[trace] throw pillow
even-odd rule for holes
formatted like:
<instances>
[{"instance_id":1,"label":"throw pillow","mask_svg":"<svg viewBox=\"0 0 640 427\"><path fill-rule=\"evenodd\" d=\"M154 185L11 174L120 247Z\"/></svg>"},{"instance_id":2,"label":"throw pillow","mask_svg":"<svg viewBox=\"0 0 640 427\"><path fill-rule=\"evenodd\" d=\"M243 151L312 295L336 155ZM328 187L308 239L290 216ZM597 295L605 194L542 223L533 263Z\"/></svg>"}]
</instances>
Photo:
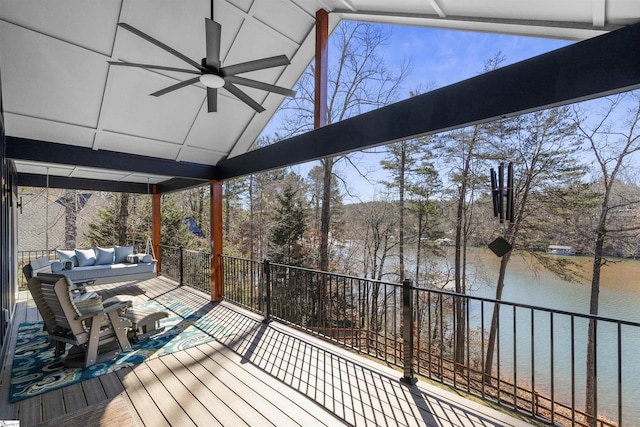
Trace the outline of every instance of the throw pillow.
<instances>
[{"instance_id":1,"label":"throw pillow","mask_svg":"<svg viewBox=\"0 0 640 427\"><path fill-rule=\"evenodd\" d=\"M114 248L115 254L115 258L114 262L117 263L123 263L127 261L127 256L131 254L133 254L133 246L119 246L115 245Z\"/></svg>"},{"instance_id":2,"label":"throw pillow","mask_svg":"<svg viewBox=\"0 0 640 427\"><path fill-rule=\"evenodd\" d=\"M128 256L127 254L126 261L128 263L135 264L139 262L140 260L140 259L139 255L129 254Z\"/></svg>"},{"instance_id":3,"label":"throw pillow","mask_svg":"<svg viewBox=\"0 0 640 427\"><path fill-rule=\"evenodd\" d=\"M72 262L75 267L79 266L78 259L74 250L56 250L56 253L58 257L61 262L70 261Z\"/></svg>"},{"instance_id":4,"label":"throw pillow","mask_svg":"<svg viewBox=\"0 0 640 427\"><path fill-rule=\"evenodd\" d=\"M95 252L96 256L95 265L109 265L114 263L114 252L115 254L114 248L106 248L96 247Z\"/></svg>"},{"instance_id":5,"label":"throw pillow","mask_svg":"<svg viewBox=\"0 0 640 427\"><path fill-rule=\"evenodd\" d=\"M35 260L30 263L32 270L32 276L36 276L39 273L52 273L51 263L48 257L43 257Z\"/></svg>"},{"instance_id":6,"label":"throw pillow","mask_svg":"<svg viewBox=\"0 0 640 427\"><path fill-rule=\"evenodd\" d=\"M64 264L61 262L57 261L53 261L50 265L51 271L51 273L58 273L64 269Z\"/></svg>"},{"instance_id":7,"label":"throw pillow","mask_svg":"<svg viewBox=\"0 0 640 427\"><path fill-rule=\"evenodd\" d=\"M96 260L95 251L92 249L88 249L84 250L80 249L75 249L75 253L78 260L78 266L80 267L91 266L95 265Z\"/></svg>"},{"instance_id":8,"label":"throw pillow","mask_svg":"<svg viewBox=\"0 0 640 427\"><path fill-rule=\"evenodd\" d=\"M140 253L135 255L138 257L138 263L148 263L152 262L153 259L151 254L148 254Z\"/></svg>"}]
</instances>

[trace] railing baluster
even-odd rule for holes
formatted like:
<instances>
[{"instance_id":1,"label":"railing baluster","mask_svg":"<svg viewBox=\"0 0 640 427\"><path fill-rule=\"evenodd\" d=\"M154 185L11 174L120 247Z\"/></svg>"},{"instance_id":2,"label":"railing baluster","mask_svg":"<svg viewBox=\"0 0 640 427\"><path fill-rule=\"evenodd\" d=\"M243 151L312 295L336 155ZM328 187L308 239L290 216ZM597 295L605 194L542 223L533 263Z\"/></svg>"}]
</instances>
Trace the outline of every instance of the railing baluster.
<instances>
[{"instance_id":1,"label":"railing baluster","mask_svg":"<svg viewBox=\"0 0 640 427\"><path fill-rule=\"evenodd\" d=\"M618 400L606 408L613 413L617 410L618 426L628 416L623 405L624 372L622 347L627 345L626 336L622 335L622 324L640 328L640 324L471 296L443 290L411 287L412 321L405 320L404 288L397 284L271 263L265 268L263 263L223 255L223 273L226 286L226 299L263 314L266 319L276 319L302 327L337 344L364 352L393 364L425 375L487 399L492 399L503 405L522 409L536 417L547 417L551 423L580 423L584 413L576 405L578 395L576 366L577 348L582 346L584 327L590 318L602 323L617 325L617 357L600 359L598 373L617 368L618 389L610 394ZM209 260L194 251L164 246L164 275L181 275L185 286L200 287L202 272L208 271ZM479 363L484 369L487 352L485 335L488 331L485 302L504 315L497 316L495 350L496 356L492 363L496 373L490 377L472 367ZM570 353L570 372L560 374L566 383L571 382L571 403L566 405L555 399L563 397L556 386L556 351ZM527 387L518 383L518 361L530 351L530 362ZM570 324L562 323L563 329L570 329L570 340L557 340L556 319L570 319ZM502 390L503 363L513 363L513 383L505 374L505 390ZM544 316L549 313L548 345L541 333L548 333L536 325ZM530 321L528 340L518 341L526 321ZM455 342L456 328L464 328L466 335L464 342ZM20 262L28 262L27 257L39 256L43 252L19 253ZM480 354L476 355L471 339L479 333ZM511 308L512 327L500 328L501 321L509 320L507 308ZM408 328L415 327L410 348L406 347ZM540 373L551 378L549 386L540 381ZM541 371L540 360L549 363L548 372ZM465 352L465 358L456 362L456 351ZM549 359L537 357L549 347ZM602 328L611 337L613 349L616 334ZM603 409L604 401L598 402L597 390L593 401ZM518 315L519 310L529 310L529 316ZM466 369L466 381L458 376ZM583 320L578 324L574 323L576 317ZM479 308L480 322L475 319ZM526 407L529 399L531 406L530 412ZM601 333L600 346L605 345ZM503 339L508 349L502 349ZM601 419L598 424L609 425ZM454 364L449 359L452 351ZM536 385L542 388L536 393Z\"/></svg>"}]
</instances>

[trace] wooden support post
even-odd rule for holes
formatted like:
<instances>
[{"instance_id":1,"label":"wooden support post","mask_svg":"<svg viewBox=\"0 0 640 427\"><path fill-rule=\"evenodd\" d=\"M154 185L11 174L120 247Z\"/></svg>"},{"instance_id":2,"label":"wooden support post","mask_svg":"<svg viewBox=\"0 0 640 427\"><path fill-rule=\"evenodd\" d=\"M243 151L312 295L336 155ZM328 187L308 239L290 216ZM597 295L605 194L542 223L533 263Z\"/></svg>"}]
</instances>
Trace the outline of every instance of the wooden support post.
<instances>
[{"instance_id":1,"label":"wooden support post","mask_svg":"<svg viewBox=\"0 0 640 427\"><path fill-rule=\"evenodd\" d=\"M328 124L327 96L328 74L327 61L328 63L328 48L329 28L328 24L329 20L327 11L323 9L319 9L316 13L316 34L315 57L315 88L314 111L314 128L316 129L324 126Z\"/></svg>"},{"instance_id":2,"label":"wooden support post","mask_svg":"<svg viewBox=\"0 0 640 427\"><path fill-rule=\"evenodd\" d=\"M223 300L224 294L224 288L222 266L222 256L223 250L222 245L223 240L222 205L223 194L221 181L213 180L210 183L210 222L211 226L210 247L210 278L211 300L215 302Z\"/></svg>"},{"instance_id":3,"label":"wooden support post","mask_svg":"<svg viewBox=\"0 0 640 427\"><path fill-rule=\"evenodd\" d=\"M160 251L161 235L161 194L157 194L157 186L153 184L152 189L153 193L152 198L152 238L153 254L157 260L156 269L156 274L159 276L161 272L161 255Z\"/></svg>"}]
</instances>

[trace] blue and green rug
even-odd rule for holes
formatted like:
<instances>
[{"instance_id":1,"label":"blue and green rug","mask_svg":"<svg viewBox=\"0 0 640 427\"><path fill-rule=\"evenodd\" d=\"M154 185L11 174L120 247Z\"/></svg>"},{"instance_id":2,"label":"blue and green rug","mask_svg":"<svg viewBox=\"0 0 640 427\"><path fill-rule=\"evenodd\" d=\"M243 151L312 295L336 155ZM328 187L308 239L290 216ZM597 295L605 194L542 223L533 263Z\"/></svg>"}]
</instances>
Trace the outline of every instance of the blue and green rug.
<instances>
[{"instance_id":1,"label":"blue and green rug","mask_svg":"<svg viewBox=\"0 0 640 427\"><path fill-rule=\"evenodd\" d=\"M148 360L208 342L225 336L225 327L214 322L208 318L179 302L167 297L135 305L137 307L168 312L170 317L160 320L165 330L143 342L132 344L133 351L122 354L115 359L86 368L66 368L60 358L55 356L53 348L48 348L48 339L42 322L22 323L19 327L11 379L10 402L15 402L79 382L112 372L124 367L132 367Z\"/></svg>"}]
</instances>

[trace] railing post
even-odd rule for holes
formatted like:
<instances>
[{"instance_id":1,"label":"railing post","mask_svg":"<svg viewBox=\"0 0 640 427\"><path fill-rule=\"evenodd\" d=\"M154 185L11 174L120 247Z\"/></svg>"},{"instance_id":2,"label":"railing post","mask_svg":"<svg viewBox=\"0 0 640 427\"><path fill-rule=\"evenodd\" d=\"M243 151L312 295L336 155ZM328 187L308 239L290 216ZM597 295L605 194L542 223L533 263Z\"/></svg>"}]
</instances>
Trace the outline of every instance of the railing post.
<instances>
[{"instance_id":1,"label":"railing post","mask_svg":"<svg viewBox=\"0 0 640 427\"><path fill-rule=\"evenodd\" d=\"M271 316L271 276L270 263L269 259L264 259L263 264L263 269L264 285L266 293L265 310L263 323L269 323L272 321Z\"/></svg>"},{"instance_id":2,"label":"railing post","mask_svg":"<svg viewBox=\"0 0 640 427\"><path fill-rule=\"evenodd\" d=\"M412 385L416 383L418 379L414 376L413 363L413 345L414 329L412 288L413 282L411 279L405 279L402 284L402 311L403 333L403 377L399 380L406 384Z\"/></svg>"},{"instance_id":3,"label":"railing post","mask_svg":"<svg viewBox=\"0 0 640 427\"><path fill-rule=\"evenodd\" d=\"M184 282L183 280L184 268L183 259L184 247L181 245L179 248L179 270L180 286L183 286Z\"/></svg>"}]
</instances>

